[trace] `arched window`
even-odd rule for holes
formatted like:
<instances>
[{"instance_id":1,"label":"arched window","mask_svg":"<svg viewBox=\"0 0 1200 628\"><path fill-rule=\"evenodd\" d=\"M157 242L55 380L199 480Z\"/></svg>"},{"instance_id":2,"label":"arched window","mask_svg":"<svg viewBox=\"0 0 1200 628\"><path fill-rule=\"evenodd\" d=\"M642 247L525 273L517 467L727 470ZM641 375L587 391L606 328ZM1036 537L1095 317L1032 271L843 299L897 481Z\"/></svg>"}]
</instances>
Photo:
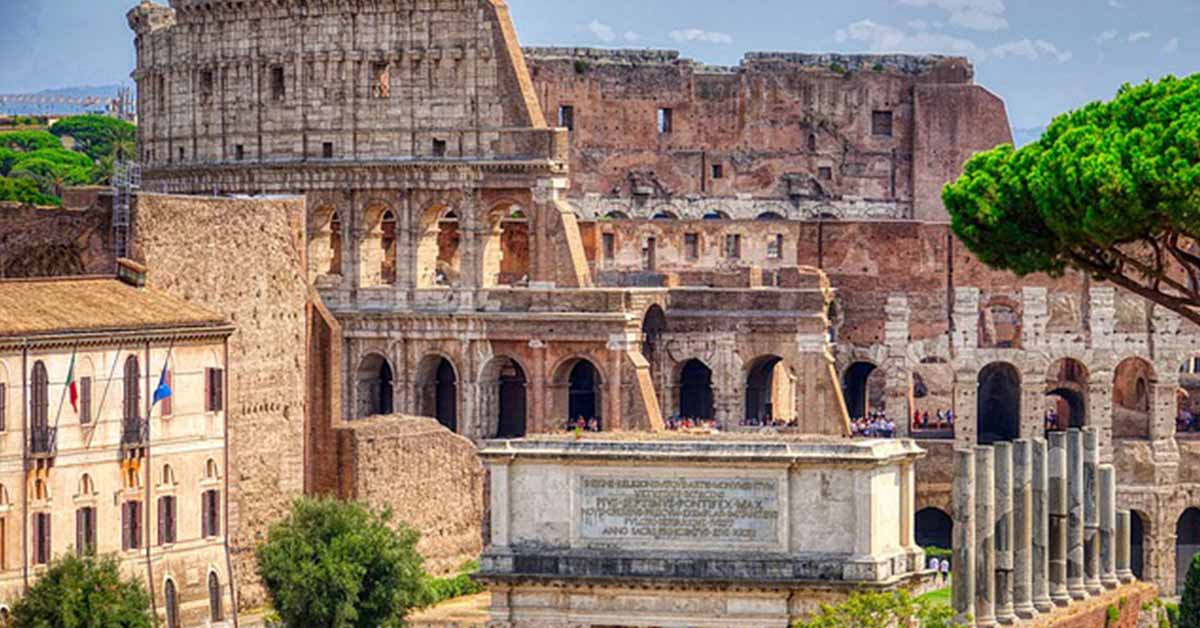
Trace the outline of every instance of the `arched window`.
<instances>
[{"instance_id":1,"label":"arched window","mask_svg":"<svg viewBox=\"0 0 1200 628\"><path fill-rule=\"evenodd\" d=\"M334 275L342 275L342 251L343 247L342 236L342 224L339 213L336 211L331 215L330 228L330 245L331 253L329 274Z\"/></svg>"},{"instance_id":2,"label":"arched window","mask_svg":"<svg viewBox=\"0 0 1200 628\"><path fill-rule=\"evenodd\" d=\"M39 360L33 366L31 380L30 417L30 424L33 430L43 429L48 426L48 414L49 382L46 368L43 362Z\"/></svg>"},{"instance_id":3,"label":"arched window","mask_svg":"<svg viewBox=\"0 0 1200 628\"><path fill-rule=\"evenodd\" d=\"M850 418L855 419L863 418L872 410L871 397L868 384L872 374L877 371L876 365L868 362L855 362L848 367L843 375L843 394Z\"/></svg>"},{"instance_id":4,"label":"arched window","mask_svg":"<svg viewBox=\"0 0 1200 628\"><path fill-rule=\"evenodd\" d=\"M205 470L205 478L207 479L214 480L219 478L219 469L217 463L211 458L207 460Z\"/></svg>"},{"instance_id":5,"label":"arched window","mask_svg":"<svg viewBox=\"0 0 1200 628\"><path fill-rule=\"evenodd\" d=\"M363 418L371 416L387 415L394 413L394 379L393 372L387 360L381 355L377 353L371 353L364 357L358 369L357 381L358 403L358 417Z\"/></svg>"},{"instance_id":6,"label":"arched window","mask_svg":"<svg viewBox=\"0 0 1200 628\"><path fill-rule=\"evenodd\" d=\"M679 382L679 415L684 418L701 419L714 419L714 403L712 385L712 370L700 360L692 359L685 363L680 371Z\"/></svg>"},{"instance_id":7,"label":"arched window","mask_svg":"<svg viewBox=\"0 0 1200 628\"><path fill-rule=\"evenodd\" d=\"M794 376L781 357L776 355L768 355L757 358L751 362L746 374L745 397L745 420L752 425L768 424L775 421L788 422L795 417L794 398Z\"/></svg>"},{"instance_id":8,"label":"arched window","mask_svg":"<svg viewBox=\"0 0 1200 628\"><path fill-rule=\"evenodd\" d=\"M383 284L388 285L394 284L396 280L396 218L394 213L390 210L386 210L383 214L381 220L381 244L383 251L383 256L381 266L381 280Z\"/></svg>"},{"instance_id":9,"label":"arched window","mask_svg":"<svg viewBox=\"0 0 1200 628\"><path fill-rule=\"evenodd\" d=\"M599 378L596 370L592 363L586 360L579 360L569 373L568 404L568 418L574 420L582 418L586 421L599 420Z\"/></svg>"},{"instance_id":10,"label":"arched window","mask_svg":"<svg viewBox=\"0 0 1200 628\"><path fill-rule=\"evenodd\" d=\"M95 489L91 476L85 473L81 477L79 485L79 496L90 496L95 494Z\"/></svg>"},{"instance_id":11,"label":"arched window","mask_svg":"<svg viewBox=\"0 0 1200 628\"><path fill-rule=\"evenodd\" d=\"M34 499L39 500L44 500L49 499L49 496L47 484L43 479L39 478L34 480Z\"/></svg>"},{"instance_id":12,"label":"arched window","mask_svg":"<svg viewBox=\"0 0 1200 628\"><path fill-rule=\"evenodd\" d=\"M784 220L784 216L776 212L769 211L759 214L756 218L756 220L761 221L777 221Z\"/></svg>"},{"instance_id":13,"label":"arched window","mask_svg":"<svg viewBox=\"0 0 1200 628\"><path fill-rule=\"evenodd\" d=\"M164 464L162 470L162 476L161 483L164 485L171 485L175 484L175 475L173 469L170 464Z\"/></svg>"},{"instance_id":14,"label":"arched window","mask_svg":"<svg viewBox=\"0 0 1200 628\"><path fill-rule=\"evenodd\" d=\"M167 579L164 590L166 622L167 628L180 628L178 595L173 580Z\"/></svg>"},{"instance_id":15,"label":"arched window","mask_svg":"<svg viewBox=\"0 0 1200 628\"><path fill-rule=\"evenodd\" d=\"M210 619L213 623L223 621L222 594L218 576L215 572L210 572L208 578L208 587Z\"/></svg>"}]
</instances>

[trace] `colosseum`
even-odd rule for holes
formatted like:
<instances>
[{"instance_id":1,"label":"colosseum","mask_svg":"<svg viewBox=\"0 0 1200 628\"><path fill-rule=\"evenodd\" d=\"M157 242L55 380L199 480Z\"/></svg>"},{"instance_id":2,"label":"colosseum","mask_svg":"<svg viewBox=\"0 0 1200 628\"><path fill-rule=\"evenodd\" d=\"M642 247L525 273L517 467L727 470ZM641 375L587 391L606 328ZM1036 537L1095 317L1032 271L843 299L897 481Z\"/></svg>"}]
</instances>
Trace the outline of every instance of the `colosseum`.
<instances>
[{"instance_id":1,"label":"colosseum","mask_svg":"<svg viewBox=\"0 0 1200 628\"><path fill-rule=\"evenodd\" d=\"M197 196L303 196L306 208L303 252L309 281L341 331L330 343L342 411L332 425L392 412L428 416L472 441L556 431L578 421L600 430L657 430L673 417L709 418L731 431L770 421L800 425L815 411L813 386L824 377L826 342L851 419L883 411L928 452L917 472L917 537L922 543L949 544L952 449L958 445L1031 437L1070 425L1098 427L1104 459L1118 468L1120 508L1133 510L1134 572L1173 593L1186 560L1200 549L1200 435L1177 431L1177 416L1200 405L1199 330L1172 314L1084 275L1017 277L982 266L952 235L939 193L973 153L1013 140L1003 101L977 83L968 59L936 56L748 53L736 67L713 67L666 51L520 47L503 0L278 0L270 2L172 0L169 7L144 2L128 14L136 35L140 154L146 191ZM336 460L310 456L312 490L337 482ZM248 488L237 500L252 510L279 498L269 490ZM288 446L318 452L321 429Z\"/></svg>"}]
</instances>

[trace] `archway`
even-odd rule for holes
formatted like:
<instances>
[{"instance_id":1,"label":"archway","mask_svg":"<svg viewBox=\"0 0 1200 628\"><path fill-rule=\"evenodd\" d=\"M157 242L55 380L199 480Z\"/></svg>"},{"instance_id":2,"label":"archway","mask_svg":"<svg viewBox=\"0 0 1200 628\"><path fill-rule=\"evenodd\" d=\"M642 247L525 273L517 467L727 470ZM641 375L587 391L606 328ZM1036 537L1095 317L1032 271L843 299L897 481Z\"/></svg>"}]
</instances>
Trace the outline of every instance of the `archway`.
<instances>
[{"instance_id":1,"label":"archway","mask_svg":"<svg viewBox=\"0 0 1200 628\"><path fill-rule=\"evenodd\" d=\"M860 419L867 415L871 409L870 396L868 388L868 381L870 377L877 369L876 365L868 362L854 362L843 372L842 383L843 394L851 420L852 419Z\"/></svg>"},{"instance_id":2,"label":"archway","mask_svg":"<svg viewBox=\"0 0 1200 628\"><path fill-rule=\"evenodd\" d=\"M673 212L668 210L664 210L656 213L652 216L652 220L677 220L678 216Z\"/></svg>"},{"instance_id":3,"label":"archway","mask_svg":"<svg viewBox=\"0 0 1200 628\"><path fill-rule=\"evenodd\" d=\"M426 210L421 222L421 234L418 242L416 259L417 281L417 288L428 288L454 285L458 282L461 272L459 245L460 239L459 218L457 213L442 206L435 206Z\"/></svg>"},{"instance_id":4,"label":"archway","mask_svg":"<svg viewBox=\"0 0 1200 628\"><path fill-rule=\"evenodd\" d=\"M978 378L977 407L977 431L979 444L986 445L999 441L1010 441L1019 437L1021 381L1019 373L1013 365L1005 362L995 362L984 367L980 372Z\"/></svg>"},{"instance_id":5,"label":"archway","mask_svg":"<svg viewBox=\"0 0 1200 628\"><path fill-rule=\"evenodd\" d=\"M1200 509L1190 506L1179 518L1176 528L1176 571L1177 593L1182 594L1186 581L1187 574L1194 556L1200 553Z\"/></svg>"},{"instance_id":6,"label":"archway","mask_svg":"<svg viewBox=\"0 0 1200 628\"><path fill-rule=\"evenodd\" d=\"M665 313L659 305L655 304L650 306L644 315L641 328L642 338L641 353L649 363L652 369L656 369L658 352L662 339L667 327Z\"/></svg>"},{"instance_id":7,"label":"archway","mask_svg":"<svg viewBox=\"0 0 1200 628\"><path fill-rule=\"evenodd\" d=\"M443 356L431 355L422 360L418 369L418 383L420 398L419 414L436 418L441 425L454 432L458 432L457 409L457 371L451 362Z\"/></svg>"},{"instance_id":8,"label":"archway","mask_svg":"<svg viewBox=\"0 0 1200 628\"><path fill-rule=\"evenodd\" d=\"M523 285L528 281L530 263L529 236L529 222L522 207L506 204L494 209L489 215L490 230L484 242L482 260L482 275L484 287Z\"/></svg>"},{"instance_id":9,"label":"archway","mask_svg":"<svg viewBox=\"0 0 1200 628\"><path fill-rule=\"evenodd\" d=\"M489 361L480 380L484 395L483 402L484 416L495 422L486 427L487 433L492 434L499 438L521 438L527 434L527 379L524 369L513 359L501 355Z\"/></svg>"},{"instance_id":10,"label":"archway","mask_svg":"<svg viewBox=\"0 0 1200 628\"><path fill-rule=\"evenodd\" d=\"M1148 439L1150 435L1150 427L1153 389L1156 378L1151 364L1142 358L1130 357L1120 362L1114 372L1112 404L1113 410L1113 437L1119 439Z\"/></svg>"},{"instance_id":11,"label":"archway","mask_svg":"<svg viewBox=\"0 0 1200 628\"><path fill-rule=\"evenodd\" d=\"M746 376L745 405L746 403L745 418L752 424L774 421L791 421L794 417L794 398L793 394L794 378L780 356L768 355L757 358L750 363Z\"/></svg>"},{"instance_id":12,"label":"archway","mask_svg":"<svg viewBox=\"0 0 1200 628\"><path fill-rule=\"evenodd\" d=\"M613 210L604 215L601 221L629 220L629 216L625 213L617 210Z\"/></svg>"},{"instance_id":13,"label":"archway","mask_svg":"<svg viewBox=\"0 0 1200 628\"><path fill-rule=\"evenodd\" d=\"M1130 564L1131 570L1139 580L1144 579L1144 573L1145 557L1144 552L1146 533L1145 519L1142 514L1137 511L1132 511L1130 519Z\"/></svg>"},{"instance_id":14,"label":"archway","mask_svg":"<svg viewBox=\"0 0 1200 628\"><path fill-rule=\"evenodd\" d=\"M679 378L679 416L687 418L714 419L714 402L712 384L712 370L699 359L690 359L681 368Z\"/></svg>"},{"instance_id":15,"label":"archway","mask_svg":"<svg viewBox=\"0 0 1200 628\"><path fill-rule=\"evenodd\" d=\"M566 415L564 419L570 422L574 422L581 418L586 422L594 420L598 423L601 419L601 379L596 368L588 359L577 359L563 367L567 369L566 382L566 390L567 396L565 405Z\"/></svg>"},{"instance_id":16,"label":"archway","mask_svg":"<svg viewBox=\"0 0 1200 628\"><path fill-rule=\"evenodd\" d=\"M391 209L379 204L373 204L363 209L362 218L365 230L357 244L359 259L359 284L364 287L373 287L389 285L395 283L396 257L396 215Z\"/></svg>"},{"instance_id":17,"label":"archway","mask_svg":"<svg viewBox=\"0 0 1200 628\"><path fill-rule=\"evenodd\" d=\"M714 210L704 214L702 218L704 220L729 220L730 216L725 212L718 210Z\"/></svg>"},{"instance_id":18,"label":"archway","mask_svg":"<svg viewBox=\"0 0 1200 628\"><path fill-rule=\"evenodd\" d=\"M1069 427L1080 428L1088 424L1087 413L1088 371L1080 361L1070 358L1063 358L1054 362L1047 373L1046 386L1046 400L1047 426L1053 423L1056 429L1065 429Z\"/></svg>"},{"instance_id":19,"label":"archway","mask_svg":"<svg viewBox=\"0 0 1200 628\"><path fill-rule=\"evenodd\" d=\"M928 507L917 512L915 518L915 539L918 546L923 547L934 547L946 549L952 549L952 538L953 522L950 516L940 509L933 507Z\"/></svg>"},{"instance_id":20,"label":"archway","mask_svg":"<svg viewBox=\"0 0 1200 628\"><path fill-rule=\"evenodd\" d=\"M954 369L945 359L934 356L924 358L913 367L911 383L912 416L905 418L914 422L916 430L932 437L932 433L941 430L946 431L949 427L947 416L954 407ZM920 420L915 419L919 414Z\"/></svg>"},{"instance_id":21,"label":"archway","mask_svg":"<svg viewBox=\"0 0 1200 628\"><path fill-rule=\"evenodd\" d=\"M311 279L324 275L340 275L342 259L342 225L340 214L331 207L321 207L312 213L308 238L308 251L309 273Z\"/></svg>"},{"instance_id":22,"label":"archway","mask_svg":"<svg viewBox=\"0 0 1200 628\"><path fill-rule=\"evenodd\" d=\"M779 221L784 220L784 216L776 212L771 211L767 211L760 214L756 217L756 220L761 221Z\"/></svg>"},{"instance_id":23,"label":"archway","mask_svg":"<svg viewBox=\"0 0 1200 628\"><path fill-rule=\"evenodd\" d=\"M363 418L371 416L392 414L394 410L394 373L386 358L376 352L365 356L361 361L356 374L357 408L356 417Z\"/></svg>"}]
</instances>

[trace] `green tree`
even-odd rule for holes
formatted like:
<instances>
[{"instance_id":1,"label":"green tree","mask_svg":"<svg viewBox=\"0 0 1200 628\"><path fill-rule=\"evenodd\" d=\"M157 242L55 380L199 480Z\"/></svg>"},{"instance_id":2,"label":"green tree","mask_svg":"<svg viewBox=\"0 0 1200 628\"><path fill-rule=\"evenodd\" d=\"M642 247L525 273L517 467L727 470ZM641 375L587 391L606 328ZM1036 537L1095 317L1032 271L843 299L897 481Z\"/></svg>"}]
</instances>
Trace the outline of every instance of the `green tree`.
<instances>
[{"instance_id":1,"label":"green tree","mask_svg":"<svg viewBox=\"0 0 1200 628\"><path fill-rule=\"evenodd\" d=\"M134 155L134 148L136 141L136 127L128 122L108 116L89 114L64 118L50 127L49 132L58 137L69 136L75 140L75 148L86 155L93 161L112 156L118 159L132 159Z\"/></svg>"},{"instance_id":2,"label":"green tree","mask_svg":"<svg viewBox=\"0 0 1200 628\"><path fill-rule=\"evenodd\" d=\"M14 179L0 176L0 201L12 201L25 204L44 206L54 206L61 205L61 198L42 193L36 182L30 179Z\"/></svg>"},{"instance_id":3,"label":"green tree","mask_svg":"<svg viewBox=\"0 0 1200 628\"><path fill-rule=\"evenodd\" d=\"M1040 140L1017 150L1005 145L977 155L966 164L962 177L945 188L943 195L956 234L984 264L1024 275L1038 272L1058 276L1071 267L1120 286L1200 324L1200 252L1195 245L1200 233L1200 76L1168 77L1154 83L1122 87L1113 101L1093 103L1055 119Z\"/></svg>"},{"instance_id":4,"label":"green tree","mask_svg":"<svg viewBox=\"0 0 1200 628\"><path fill-rule=\"evenodd\" d=\"M45 131L15 131L11 132L0 133L0 147L22 152L27 152L42 149L61 149L62 145L60 139Z\"/></svg>"},{"instance_id":5,"label":"green tree","mask_svg":"<svg viewBox=\"0 0 1200 628\"><path fill-rule=\"evenodd\" d=\"M66 555L52 563L47 571L11 609L11 622L14 626L36 628L150 628L152 624L149 596L138 581L122 579L117 559L113 557L96 558L91 556L81 558L73 555Z\"/></svg>"},{"instance_id":6,"label":"green tree","mask_svg":"<svg viewBox=\"0 0 1200 628\"><path fill-rule=\"evenodd\" d=\"M903 627L938 628L954 628L960 626L953 621L953 610L949 606L913 597L909 592L901 590L892 592L855 593L846 601L837 605L822 605L819 610L811 619L795 623L793 628L890 628Z\"/></svg>"},{"instance_id":7,"label":"green tree","mask_svg":"<svg viewBox=\"0 0 1200 628\"><path fill-rule=\"evenodd\" d=\"M68 163L41 158L33 158L19 160L9 173L10 178L19 179L24 178L34 181L43 194L61 197L63 188L68 186L88 184L91 179L90 167L82 167Z\"/></svg>"},{"instance_id":8,"label":"green tree","mask_svg":"<svg viewBox=\"0 0 1200 628\"><path fill-rule=\"evenodd\" d=\"M1200 554L1196 554L1193 558L1186 577L1185 586L1180 601L1177 621L1175 625L1179 628L1200 628Z\"/></svg>"},{"instance_id":9,"label":"green tree","mask_svg":"<svg viewBox=\"0 0 1200 628\"><path fill-rule=\"evenodd\" d=\"M270 529L267 542L257 550L258 573L265 583L274 609L288 628L364 628L404 626L408 609L422 606L427 599L422 559L415 549L419 534L402 524L396 530L390 526L391 512L371 512L359 504L303 498L294 502L288 517Z\"/></svg>"}]
</instances>

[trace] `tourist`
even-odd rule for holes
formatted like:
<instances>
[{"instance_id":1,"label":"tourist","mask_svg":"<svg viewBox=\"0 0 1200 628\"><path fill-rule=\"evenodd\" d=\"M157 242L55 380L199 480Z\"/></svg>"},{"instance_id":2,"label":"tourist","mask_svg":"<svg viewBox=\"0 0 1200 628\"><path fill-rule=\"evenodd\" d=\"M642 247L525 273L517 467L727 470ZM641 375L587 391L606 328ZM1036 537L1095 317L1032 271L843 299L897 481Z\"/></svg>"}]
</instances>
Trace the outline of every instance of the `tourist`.
<instances>
[{"instance_id":1,"label":"tourist","mask_svg":"<svg viewBox=\"0 0 1200 628\"><path fill-rule=\"evenodd\" d=\"M945 414L942 409L939 408L936 412L936 428L941 430L944 426L945 420Z\"/></svg>"},{"instance_id":2,"label":"tourist","mask_svg":"<svg viewBox=\"0 0 1200 628\"><path fill-rule=\"evenodd\" d=\"M895 423L890 419L886 419L885 424L885 435L888 439L894 437L895 433ZM926 413L926 417L929 415Z\"/></svg>"},{"instance_id":3,"label":"tourist","mask_svg":"<svg viewBox=\"0 0 1200 628\"><path fill-rule=\"evenodd\" d=\"M950 562L949 558L946 558L941 561L940 570L941 568L941 576L942 584L945 585L948 583L950 570Z\"/></svg>"},{"instance_id":4,"label":"tourist","mask_svg":"<svg viewBox=\"0 0 1200 628\"><path fill-rule=\"evenodd\" d=\"M940 560L936 557L932 557L929 562L929 569L934 573L935 579L940 572Z\"/></svg>"},{"instance_id":5,"label":"tourist","mask_svg":"<svg viewBox=\"0 0 1200 628\"><path fill-rule=\"evenodd\" d=\"M923 426L926 428L930 427L929 426L930 420L930 416L928 411L926 410L923 414Z\"/></svg>"}]
</instances>

